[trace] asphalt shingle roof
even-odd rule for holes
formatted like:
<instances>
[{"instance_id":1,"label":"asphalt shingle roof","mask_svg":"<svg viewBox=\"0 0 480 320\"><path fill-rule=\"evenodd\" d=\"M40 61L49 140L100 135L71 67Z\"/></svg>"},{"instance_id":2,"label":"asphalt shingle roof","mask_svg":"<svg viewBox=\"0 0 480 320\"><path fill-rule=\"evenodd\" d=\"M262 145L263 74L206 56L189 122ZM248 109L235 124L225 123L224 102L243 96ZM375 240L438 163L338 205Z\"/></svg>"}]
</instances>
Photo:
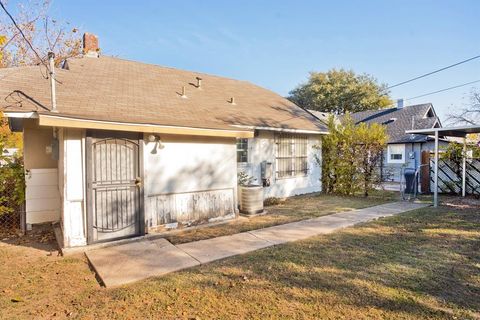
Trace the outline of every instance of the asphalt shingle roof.
<instances>
[{"instance_id":1,"label":"asphalt shingle roof","mask_svg":"<svg viewBox=\"0 0 480 320\"><path fill-rule=\"evenodd\" d=\"M378 123L383 124L386 126L389 137L389 143L400 143L423 142L429 139L427 135L413 135L404 133L407 130L433 128L437 122L440 127L441 123L433 110L433 105L429 103L427 104L423 104L407 106L400 108L394 108L378 110L371 110L350 114L356 123ZM427 113L431 108L433 112L433 117L426 117Z\"/></svg>"},{"instance_id":2,"label":"asphalt shingle roof","mask_svg":"<svg viewBox=\"0 0 480 320\"><path fill-rule=\"evenodd\" d=\"M327 128L315 119L312 115L276 93L247 82L194 72L108 57L93 58L85 57L68 60L68 69L56 69L56 77L58 81L56 86L58 115L96 120L215 129L236 129L235 125L318 131L325 132ZM0 109L6 111L35 111L42 114L50 114L50 83L42 75L38 66L29 67L9 68L0 69ZM196 77L202 77L202 88L196 87ZM186 98L181 98L182 86L186 87ZM235 100L235 105L228 102L232 96Z\"/></svg>"}]
</instances>

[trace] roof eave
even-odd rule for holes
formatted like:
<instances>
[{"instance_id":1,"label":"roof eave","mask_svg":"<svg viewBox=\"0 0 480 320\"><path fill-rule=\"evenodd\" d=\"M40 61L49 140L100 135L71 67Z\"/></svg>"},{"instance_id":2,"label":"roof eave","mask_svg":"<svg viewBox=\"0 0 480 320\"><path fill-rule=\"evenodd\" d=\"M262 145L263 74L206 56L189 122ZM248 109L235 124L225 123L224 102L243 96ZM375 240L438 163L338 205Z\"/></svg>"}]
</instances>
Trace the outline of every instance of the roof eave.
<instances>
[{"instance_id":1,"label":"roof eave","mask_svg":"<svg viewBox=\"0 0 480 320\"><path fill-rule=\"evenodd\" d=\"M4 117L9 118L23 118L25 119L30 118L34 119L38 118L38 113L34 111L24 112L26 111L3 111Z\"/></svg>"},{"instance_id":2,"label":"roof eave","mask_svg":"<svg viewBox=\"0 0 480 320\"><path fill-rule=\"evenodd\" d=\"M241 138L250 138L254 137L254 130L239 130L217 129L189 127L173 126L139 123L133 123L109 121L89 119L82 119L60 115L38 114L39 126L91 129L123 131L165 134L200 136L222 137Z\"/></svg>"},{"instance_id":3,"label":"roof eave","mask_svg":"<svg viewBox=\"0 0 480 320\"><path fill-rule=\"evenodd\" d=\"M232 125L235 127L248 129L253 130L273 131L278 132L294 133L305 134L311 134L326 135L330 133L328 131L314 130L303 129L287 128L270 127L260 126L254 126L236 125Z\"/></svg>"}]
</instances>

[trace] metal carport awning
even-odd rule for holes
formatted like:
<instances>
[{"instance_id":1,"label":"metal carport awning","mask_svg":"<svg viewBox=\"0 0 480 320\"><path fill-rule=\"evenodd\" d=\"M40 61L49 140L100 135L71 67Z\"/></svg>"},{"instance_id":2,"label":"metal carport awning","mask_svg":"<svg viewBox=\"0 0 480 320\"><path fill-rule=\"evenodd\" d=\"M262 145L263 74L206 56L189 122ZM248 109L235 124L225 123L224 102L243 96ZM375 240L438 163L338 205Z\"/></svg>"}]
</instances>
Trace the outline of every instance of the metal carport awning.
<instances>
[{"instance_id":1,"label":"metal carport awning","mask_svg":"<svg viewBox=\"0 0 480 320\"><path fill-rule=\"evenodd\" d=\"M417 130L407 130L406 133L409 134L415 134L430 135L435 137L435 148L434 157L435 161L434 170L434 207L438 207L438 168L439 152L438 148L439 144L439 136L459 137L463 138L464 152L463 156L462 177L462 196L465 197L466 183L466 136L469 134L473 134L480 133L480 125L474 125L472 126L446 127L442 128L421 129Z\"/></svg>"}]
</instances>

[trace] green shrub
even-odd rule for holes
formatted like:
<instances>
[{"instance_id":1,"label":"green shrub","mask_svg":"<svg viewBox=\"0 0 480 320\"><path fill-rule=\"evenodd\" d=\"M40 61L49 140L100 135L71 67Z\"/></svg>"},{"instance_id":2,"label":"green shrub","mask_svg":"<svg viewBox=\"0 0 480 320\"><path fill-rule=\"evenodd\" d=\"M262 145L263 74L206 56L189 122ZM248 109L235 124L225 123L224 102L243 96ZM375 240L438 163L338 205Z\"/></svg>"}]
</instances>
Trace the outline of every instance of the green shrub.
<instances>
[{"instance_id":1,"label":"green shrub","mask_svg":"<svg viewBox=\"0 0 480 320\"><path fill-rule=\"evenodd\" d=\"M332 115L328 120L329 134L324 137L322 141L322 158L316 157L318 164L322 166L322 181L324 193L336 193L344 195L352 195L361 191L366 197L376 184L380 183L380 174L379 169L382 159L382 153L388 140L385 127L379 124L367 124L363 123L356 125L350 115L346 114L340 124Z\"/></svg>"},{"instance_id":2,"label":"green shrub","mask_svg":"<svg viewBox=\"0 0 480 320\"><path fill-rule=\"evenodd\" d=\"M19 157L14 157L13 159L9 158L3 158L3 163L0 167L0 215L12 213L20 209L25 200L25 180L23 162L23 158Z\"/></svg>"}]
</instances>

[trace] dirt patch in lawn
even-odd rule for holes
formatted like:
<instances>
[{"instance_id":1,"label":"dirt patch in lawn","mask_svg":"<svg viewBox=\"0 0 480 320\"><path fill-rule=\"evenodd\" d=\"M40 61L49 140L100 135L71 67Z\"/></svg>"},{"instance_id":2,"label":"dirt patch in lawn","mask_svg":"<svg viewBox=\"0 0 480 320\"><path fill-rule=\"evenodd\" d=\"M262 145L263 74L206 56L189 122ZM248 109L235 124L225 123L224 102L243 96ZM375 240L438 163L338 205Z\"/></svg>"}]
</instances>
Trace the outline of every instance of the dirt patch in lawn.
<instances>
[{"instance_id":1,"label":"dirt patch in lawn","mask_svg":"<svg viewBox=\"0 0 480 320\"><path fill-rule=\"evenodd\" d=\"M480 209L480 200L476 197L472 197L470 196L463 198L459 196L454 197L452 196L442 201L442 205L444 205L450 207L461 209Z\"/></svg>"},{"instance_id":2,"label":"dirt patch in lawn","mask_svg":"<svg viewBox=\"0 0 480 320\"><path fill-rule=\"evenodd\" d=\"M286 199L279 204L265 207L267 214L250 217L241 216L239 219L213 226L207 226L195 229L177 230L170 235L166 233L165 238L174 244L177 244L207 239L215 237L234 234L297 221L328 215L338 212L352 210L386 203L398 200L399 196L397 192L376 191L374 194L367 198L360 196L345 197L332 195L318 194L313 194L297 196Z\"/></svg>"}]
</instances>

